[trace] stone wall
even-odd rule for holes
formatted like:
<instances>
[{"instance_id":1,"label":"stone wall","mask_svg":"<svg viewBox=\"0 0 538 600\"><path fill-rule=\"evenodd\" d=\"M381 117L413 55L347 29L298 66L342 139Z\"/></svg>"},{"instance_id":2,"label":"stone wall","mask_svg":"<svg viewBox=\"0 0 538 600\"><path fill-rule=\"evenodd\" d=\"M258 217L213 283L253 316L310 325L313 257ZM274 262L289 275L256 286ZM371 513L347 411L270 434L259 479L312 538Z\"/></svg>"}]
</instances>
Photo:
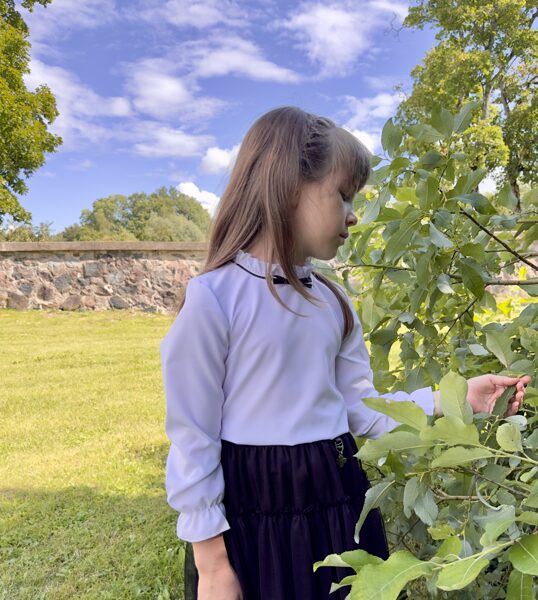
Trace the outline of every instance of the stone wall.
<instances>
[{"instance_id":1,"label":"stone wall","mask_svg":"<svg viewBox=\"0 0 538 600\"><path fill-rule=\"evenodd\" d=\"M206 242L0 242L0 308L27 309L95 310L128 309L165 313L174 312L182 289L190 278L202 270L207 248Z\"/></svg>"}]
</instances>

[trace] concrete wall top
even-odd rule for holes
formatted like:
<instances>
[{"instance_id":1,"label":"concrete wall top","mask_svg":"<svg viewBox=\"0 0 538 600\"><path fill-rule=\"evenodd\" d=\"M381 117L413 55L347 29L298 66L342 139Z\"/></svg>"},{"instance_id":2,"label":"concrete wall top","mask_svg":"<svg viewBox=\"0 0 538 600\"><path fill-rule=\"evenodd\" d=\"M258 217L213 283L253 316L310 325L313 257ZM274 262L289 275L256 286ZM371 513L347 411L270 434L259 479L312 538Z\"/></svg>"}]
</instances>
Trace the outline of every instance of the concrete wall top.
<instances>
[{"instance_id":1,"label":"concrete wall top","mask_svg":"<svg viewBox=\"0 0 538 600\"><path fill-rule=\"evenodd\" d=\"M0 242L0 252L12 253L15 252L47 252L68 251L81 252L88 251L92 252L97 251L133 251L156 252L168 251L185 253L199 255L207 253L207 242L168 242L146 241L75 241L71 242L61 241L58 242L48 241L42 242Z\"/></svg>"}]
</instances>

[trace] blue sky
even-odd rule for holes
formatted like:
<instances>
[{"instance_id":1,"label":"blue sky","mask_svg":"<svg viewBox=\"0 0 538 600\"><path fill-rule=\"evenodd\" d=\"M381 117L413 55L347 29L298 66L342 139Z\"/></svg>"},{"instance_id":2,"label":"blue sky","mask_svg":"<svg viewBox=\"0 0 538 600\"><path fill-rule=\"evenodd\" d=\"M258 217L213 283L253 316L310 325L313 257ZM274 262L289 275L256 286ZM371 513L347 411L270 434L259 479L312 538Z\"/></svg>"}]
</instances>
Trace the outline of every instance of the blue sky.
<instances>
[{"instance_id":1,"label":"blue sky","mask_svg":"<svg viewBox=\"0 0 538 600\"><path fill-rule=\"evenodd\" d=\"M226 184L227 174L243 135L254 120L272 107L291 104L329 117L354 133L374 151L378 150L381 126L395 111L402 96L393 89L399 83L407 93L412 85L408 74L435 42L433 31L399 30L408 5L390 0L340 0L320 2L289 2L265 0L55 0L45 9L38 5L32 14L22 11L30 27L32 47L31 73L25 78L30 89L46 82L56 96L60 114L51 129L63 137L64 144L29 181L29 193L20 200L33 215L33 223L52 222L53 233L78 221L82 208L90 208L94 200L113 194L149 193L162 186L174 186L194 196L212 212Z\"/></svg>"}]
</instances>

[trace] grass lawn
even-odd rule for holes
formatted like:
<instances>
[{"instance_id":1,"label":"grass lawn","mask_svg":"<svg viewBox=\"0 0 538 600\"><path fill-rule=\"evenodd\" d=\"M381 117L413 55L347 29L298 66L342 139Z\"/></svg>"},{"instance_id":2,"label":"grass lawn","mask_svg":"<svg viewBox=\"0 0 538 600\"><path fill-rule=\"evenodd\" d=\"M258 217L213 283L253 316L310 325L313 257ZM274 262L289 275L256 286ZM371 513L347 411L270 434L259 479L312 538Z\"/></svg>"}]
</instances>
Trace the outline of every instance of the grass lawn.
<instances>
[{"instance_id":1,"label":"grass lawn","mask_svg":"<svg viewBox=\"0 0 538 600\"><path fill-rule=\"evenodd\" d=\"M164 431L165 404L158 345L173 320L173 316L109 311L103 312L19 311L5 309L0 310L0 585L0 600L126 599L135 598L162 600L183 598L182 569L184 548L174 531L177 515L167 504L164 487L164 467L169 444Z\"/></svg>"}]
</instances>

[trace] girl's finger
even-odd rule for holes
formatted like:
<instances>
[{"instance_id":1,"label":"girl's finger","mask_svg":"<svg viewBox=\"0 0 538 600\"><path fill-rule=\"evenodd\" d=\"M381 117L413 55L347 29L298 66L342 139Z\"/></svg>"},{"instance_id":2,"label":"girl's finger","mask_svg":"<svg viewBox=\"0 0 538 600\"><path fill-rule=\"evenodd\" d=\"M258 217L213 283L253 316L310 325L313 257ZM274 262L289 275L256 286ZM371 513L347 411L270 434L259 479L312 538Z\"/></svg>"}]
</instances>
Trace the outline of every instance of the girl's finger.
<instances>
[{"instance_id":1,"label":"girl's finger","mask_svg":"<svg viewBox=\"0 0 538 600\"><path fill-rule=\"evenodd\" d=\"M509 386L516 385L520 380L517 378L507 377L509 376L492 375L492 381L495 385L504 386Z\"/></svg>"}]
</instances>

